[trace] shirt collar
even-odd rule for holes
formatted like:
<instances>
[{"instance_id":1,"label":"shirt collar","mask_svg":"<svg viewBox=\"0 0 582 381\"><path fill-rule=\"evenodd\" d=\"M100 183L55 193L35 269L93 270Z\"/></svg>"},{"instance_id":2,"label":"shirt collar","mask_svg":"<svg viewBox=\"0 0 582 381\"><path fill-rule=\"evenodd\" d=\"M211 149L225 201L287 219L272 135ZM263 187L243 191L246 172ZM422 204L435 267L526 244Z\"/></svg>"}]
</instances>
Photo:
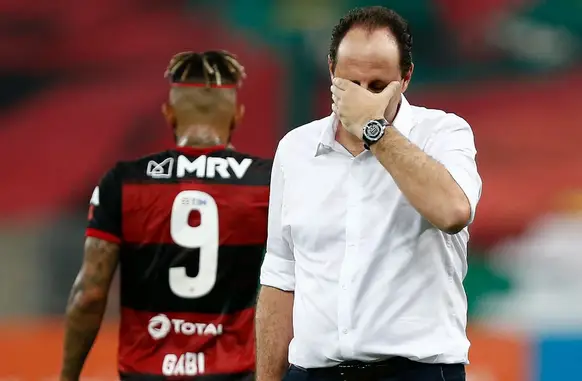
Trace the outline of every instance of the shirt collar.
<instances>
[{"instance_id":1,"label":"shirt collar","mask_svg":"<svg viewBox=\"0 0 582 381\"><path fill-rule=\"evenodd\" d=\"M392 124L398 131L407 138L414 125L414 123L412 107L404 95L402 95L400 107L396 116Z\"/></svg>"},{"instance_id":2,"label":"shirt collar","mask_svg":"<svg viewBox=\"0 0 582 381\"><path fill-rule=\"evenodd\" d=\"M315 155L316 157L327 153L331 151L334 143L338 124L338 120L334 113L333 113L325 119L324 122L325 123L316 148Z\"/></svg>"},{"instance_id":3,"label":"shirt collar","mask_svg":"<svg viewBox=\"0 0 582 381\"><path fill-rule=\"evenodd\" d=\"M335 143L335 137L338 124L338 120L334 113L333 113L324 120L325 125L320 136L315 153L316 157L327 153L331 151L333 146ZM392 123L397 130L407 138L413 126L413 120L412 107L403 94L401 97L401 103L396 117Z\"/></svg>"}]
</instances>

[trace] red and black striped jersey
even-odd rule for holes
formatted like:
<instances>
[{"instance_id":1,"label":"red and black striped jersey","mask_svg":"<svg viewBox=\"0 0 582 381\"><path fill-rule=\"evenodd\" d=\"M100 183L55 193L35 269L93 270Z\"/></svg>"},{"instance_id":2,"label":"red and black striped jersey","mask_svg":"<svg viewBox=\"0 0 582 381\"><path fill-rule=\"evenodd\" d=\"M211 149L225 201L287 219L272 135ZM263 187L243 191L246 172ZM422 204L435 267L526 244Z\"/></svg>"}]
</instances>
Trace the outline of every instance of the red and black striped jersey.
<instances>
[{"instance_id":1,"label":"red and black striped jersey","mask_svg":"<svg viewBox=\"0 0 582 381\"><path fill-rule=\"evenodd\" d=\"M204 150L182 147L148 156L131 162L120 162L104 176L92 195L87 235L120 244L121 317L119 338L118 367L122 377L150 376L162 379L185 379L207 375L239 374L254 371L254 353L253 319L260 268L266 243L269 184L272 161L246 155L220 146Z\"/></svg>"}]
</instances>

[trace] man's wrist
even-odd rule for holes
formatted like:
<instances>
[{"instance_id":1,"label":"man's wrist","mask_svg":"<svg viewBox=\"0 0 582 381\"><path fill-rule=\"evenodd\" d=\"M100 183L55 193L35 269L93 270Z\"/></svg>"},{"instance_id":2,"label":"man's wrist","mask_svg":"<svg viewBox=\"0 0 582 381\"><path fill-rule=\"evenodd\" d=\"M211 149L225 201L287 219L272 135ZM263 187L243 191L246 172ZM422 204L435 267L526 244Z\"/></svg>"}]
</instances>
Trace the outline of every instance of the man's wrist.
<instances>
[{"instance_id":1,"label":"man's wrist","mask_svg":"<svg viewBox=\"0 0 582 381\"><path fill-rule=\"evenodd\" d=\"M370 151L374 154L379 151L383 148L388 144L390 144L394 137L394 133L397 131L395 127L391 124L389 124L385 129L384 134L376 143L370 146Z\"/></svg>"}]
</instances>

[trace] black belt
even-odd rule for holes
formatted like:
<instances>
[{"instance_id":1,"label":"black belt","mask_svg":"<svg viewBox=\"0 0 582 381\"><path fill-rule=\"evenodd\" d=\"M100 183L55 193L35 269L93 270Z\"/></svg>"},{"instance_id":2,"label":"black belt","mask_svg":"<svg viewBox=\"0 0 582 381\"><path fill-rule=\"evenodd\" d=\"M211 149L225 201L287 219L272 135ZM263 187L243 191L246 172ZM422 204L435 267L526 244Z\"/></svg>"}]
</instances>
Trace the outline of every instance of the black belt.
<instances>
[{"instance_id":1,"label":"black belt","mask_svg":"<svg viewBox=\"0 0 582 381\"><path fill-rule=\"evenodd\" d=\"M435 366L435 364L429 364L417 362L401 357L393 357L386 360L368 363L357 361L348 361L335 366L323 368L312 368L306 369L295 367L303 371L318 377L327 378L339 378L347 380L358 380L373 379L381 377L392 377L403 373L412 369L417 369L421 367L426 367Z\"/></svg>"}]
</instances>

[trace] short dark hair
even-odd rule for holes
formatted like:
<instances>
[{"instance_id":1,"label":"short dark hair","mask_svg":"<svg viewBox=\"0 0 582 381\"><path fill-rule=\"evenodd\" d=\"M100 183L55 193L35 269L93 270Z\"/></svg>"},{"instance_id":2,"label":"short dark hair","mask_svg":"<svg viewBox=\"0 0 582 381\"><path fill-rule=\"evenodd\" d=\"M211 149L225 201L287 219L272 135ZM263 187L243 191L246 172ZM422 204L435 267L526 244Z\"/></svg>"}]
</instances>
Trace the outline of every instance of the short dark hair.
<instances>
[{"instance_id":1,"label":"short dark hair","mask_svg":"<svg viewBox=\"0 0 582 381\"><path fill-rule=\"evenodd\" d=\"M388 28L396 40L399 50L401 75L405 76L412 66L412 49L413 41L411 32L407 21L396 12L388 8L381 6L371 6L353 9L340 19L338 23L333 29L329 51L329 55L332 65L332 71L335 71L335 67L337 63L337 54L339 45L347 33L354 27L361 27L367 30L372 31L383 28Z\"/></svg>"}]
</instances>

